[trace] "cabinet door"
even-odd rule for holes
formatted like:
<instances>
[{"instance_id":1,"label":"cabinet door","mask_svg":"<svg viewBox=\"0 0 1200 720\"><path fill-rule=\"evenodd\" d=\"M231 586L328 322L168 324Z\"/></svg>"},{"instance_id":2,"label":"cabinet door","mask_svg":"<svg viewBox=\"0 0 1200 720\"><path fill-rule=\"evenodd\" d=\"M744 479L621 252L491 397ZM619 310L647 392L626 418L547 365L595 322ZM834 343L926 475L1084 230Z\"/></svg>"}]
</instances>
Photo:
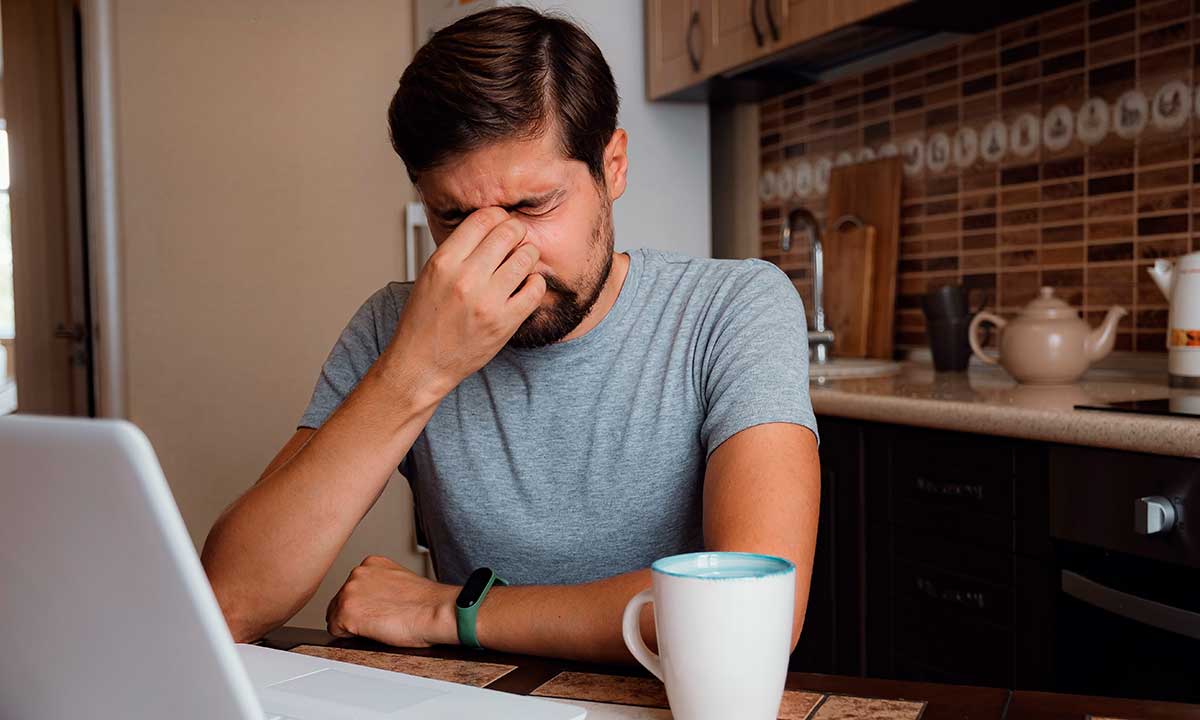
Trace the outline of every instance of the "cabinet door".
<instances>
[{"instance_id":1,"label":"cabinet door","mask_svg":"<svg viewBox=\"0 0 1200 720\"><path fill-rule=\"evenodd\" d=\"M789 45L807 41L839 26L832 22L834 9L850 0L767 0L782 12L782 45Z\"/></svg>"},{"instance_id":2,"label":"cabinet door","mask_svg":"<svg viewBox=\"0 0 1200 720\"><path fill-rule=\"evenodd\" d=\"M646 19L647 95L652 100L661 98L700 82L707 76L710 64L709 39L711 35L711 18L706 0L646 0Z\"/></svg>"},{"instance_id":3,"label":"cabinet door","mask_svg":"<svg viewBox=\"0 0 1200 720\"><path fill-rule=\"evenodd\" d=\"M821 4L826 6L828 28L838 28L852 24L907 3L912 0L789 0L794 4Z\"/></svg>"},{"instance_id":4,"label":"cabinet door","mask_svg":"<svg viewBox=\"0 0 1200 720\"><path fill-rule=\"evenodd\" d=\"M774 42L767 21L764 0L708 0L711 4L713 27L711 36L712 68L715 73L742 65L759 57L773 49Z\"/></svg>"},{"instance_id":5,"label":"cabinet door","mask_svg":"<svg viewBox=\"0 0 1200 720\"><path fill-rule=\"evenodd\" d=\"M864 612L862 578L865 573L865 559L862 458L862 431L859 423L822 417L818 420L820 433L821 483L820 519L804 630L789 667L795 671L862 675L862 627Z\"/></svg>"}]
</instances>

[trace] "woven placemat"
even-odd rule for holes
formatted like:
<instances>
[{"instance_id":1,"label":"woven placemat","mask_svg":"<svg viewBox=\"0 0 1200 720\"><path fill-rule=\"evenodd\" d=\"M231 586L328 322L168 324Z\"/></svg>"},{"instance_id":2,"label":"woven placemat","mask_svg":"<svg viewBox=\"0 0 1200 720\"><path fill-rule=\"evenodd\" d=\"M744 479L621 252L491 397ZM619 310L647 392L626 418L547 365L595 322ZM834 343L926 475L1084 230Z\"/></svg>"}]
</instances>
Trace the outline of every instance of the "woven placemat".
<instances>
[{"instance_id":1,"label":"woven placemat","mask_svg":"<svg viewBox=\"0 0 1200 720\"><path fill-rule=\"evenodd\" d=\"M489 663L413 656L401 654L307 645L292 648L292 652L319 658L343 662L476 687L484 687L514 670L517 666Z\"/></svg>"},{"instance_id":2,"label":"woven placemat","mask_svg":"<svg viewBox=\"0 0 1200 720\"><path fill-rule=\"evenodd\" d=\"M813 714L812 720L865 720L869 718L876 720L919 720L926 706L925 702L868 698L840 695L828 695Z\"/></svg>"},{"instance_id":3,"label":"woven placemat","mask_svg":"<svg viewBox=\"0 0 1200 720\"><path fill-rule=\"evenodd\" d=\"M573 672L562 672L533 691L533 695L569 700L585 701L651 708L668 708L668 701L663 684L656 679L627 677ZM779 720L805 720L825 696L821 694L801 691L785 691L780 710Z\"/></svg>"}]
</instances>

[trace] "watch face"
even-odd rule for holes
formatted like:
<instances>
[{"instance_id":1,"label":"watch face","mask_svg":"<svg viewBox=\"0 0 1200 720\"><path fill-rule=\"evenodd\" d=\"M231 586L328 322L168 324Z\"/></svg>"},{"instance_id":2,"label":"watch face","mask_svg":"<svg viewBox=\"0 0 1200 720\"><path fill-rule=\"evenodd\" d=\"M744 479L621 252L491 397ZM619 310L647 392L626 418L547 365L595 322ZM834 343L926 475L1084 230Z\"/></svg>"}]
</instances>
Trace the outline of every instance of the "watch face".
<instances>
[{"instance_id":1,"label":"watch face","mask_svg":"<svg viewBox=\"0 0 1200 720\"><path fill-rule=\"evenodd\" d=\"M463 609L468 609L475 605L494 574L489 568L479 568L472 573L465 584L456 601L457 606Z\"/></svg>"}]
</instances>

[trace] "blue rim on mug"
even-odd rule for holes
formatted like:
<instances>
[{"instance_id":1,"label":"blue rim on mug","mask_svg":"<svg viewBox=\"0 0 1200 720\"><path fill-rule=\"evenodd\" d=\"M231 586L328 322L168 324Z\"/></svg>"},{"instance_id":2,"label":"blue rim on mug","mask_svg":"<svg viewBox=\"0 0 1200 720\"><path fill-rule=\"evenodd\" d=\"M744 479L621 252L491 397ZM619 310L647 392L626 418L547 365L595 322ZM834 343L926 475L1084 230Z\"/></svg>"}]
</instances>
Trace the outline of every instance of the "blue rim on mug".
<instances>
[{"instance_id":1,"label":"blue rim on mug","mask_svg":"<svg viewBox=\"0 0 1200 720\"><path fill-rule=\"evenodd\" d=\"M659 559L651 565L652 571L666 576L702 580L732 580L770 577L795 572L795 564L784 558L762 554L739 552L704 551L671 556ZM733 560L735 564L718 568L714 566L697 566L696 560L706 556ZM712 574L714 570L735 573L726 575Z\"/></svg>"}]
</instances>

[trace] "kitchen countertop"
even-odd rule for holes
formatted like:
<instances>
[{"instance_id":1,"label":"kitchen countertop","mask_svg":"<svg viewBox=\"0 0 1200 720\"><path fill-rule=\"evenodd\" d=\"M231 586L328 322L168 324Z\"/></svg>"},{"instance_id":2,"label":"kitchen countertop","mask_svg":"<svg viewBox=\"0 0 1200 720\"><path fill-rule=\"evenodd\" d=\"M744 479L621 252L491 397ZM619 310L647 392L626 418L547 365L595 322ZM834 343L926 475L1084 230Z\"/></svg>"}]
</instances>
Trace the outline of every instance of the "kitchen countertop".
<instances>
[{"instance_id":1,"label":"kitchen countertop","mask_svg":"<svg viewBox=\"0 0 1200 720\"><path fill-rule=\"evenodd\" d=\"M819 415L939 429L1176 456L1200 458L1200 418L1195 419L1073 409L1075 405L1176 397L1199 397L1200 392L1167 388L1165 374L1125 369L1098 369L1090 371L1078 384L1063 386L1020 385L1001 369L974 365L967 373L936 373L924 362L904 361L899 374L884 378L813 381L810 392L814 411Z\"/></svg>"}]
</instances>

